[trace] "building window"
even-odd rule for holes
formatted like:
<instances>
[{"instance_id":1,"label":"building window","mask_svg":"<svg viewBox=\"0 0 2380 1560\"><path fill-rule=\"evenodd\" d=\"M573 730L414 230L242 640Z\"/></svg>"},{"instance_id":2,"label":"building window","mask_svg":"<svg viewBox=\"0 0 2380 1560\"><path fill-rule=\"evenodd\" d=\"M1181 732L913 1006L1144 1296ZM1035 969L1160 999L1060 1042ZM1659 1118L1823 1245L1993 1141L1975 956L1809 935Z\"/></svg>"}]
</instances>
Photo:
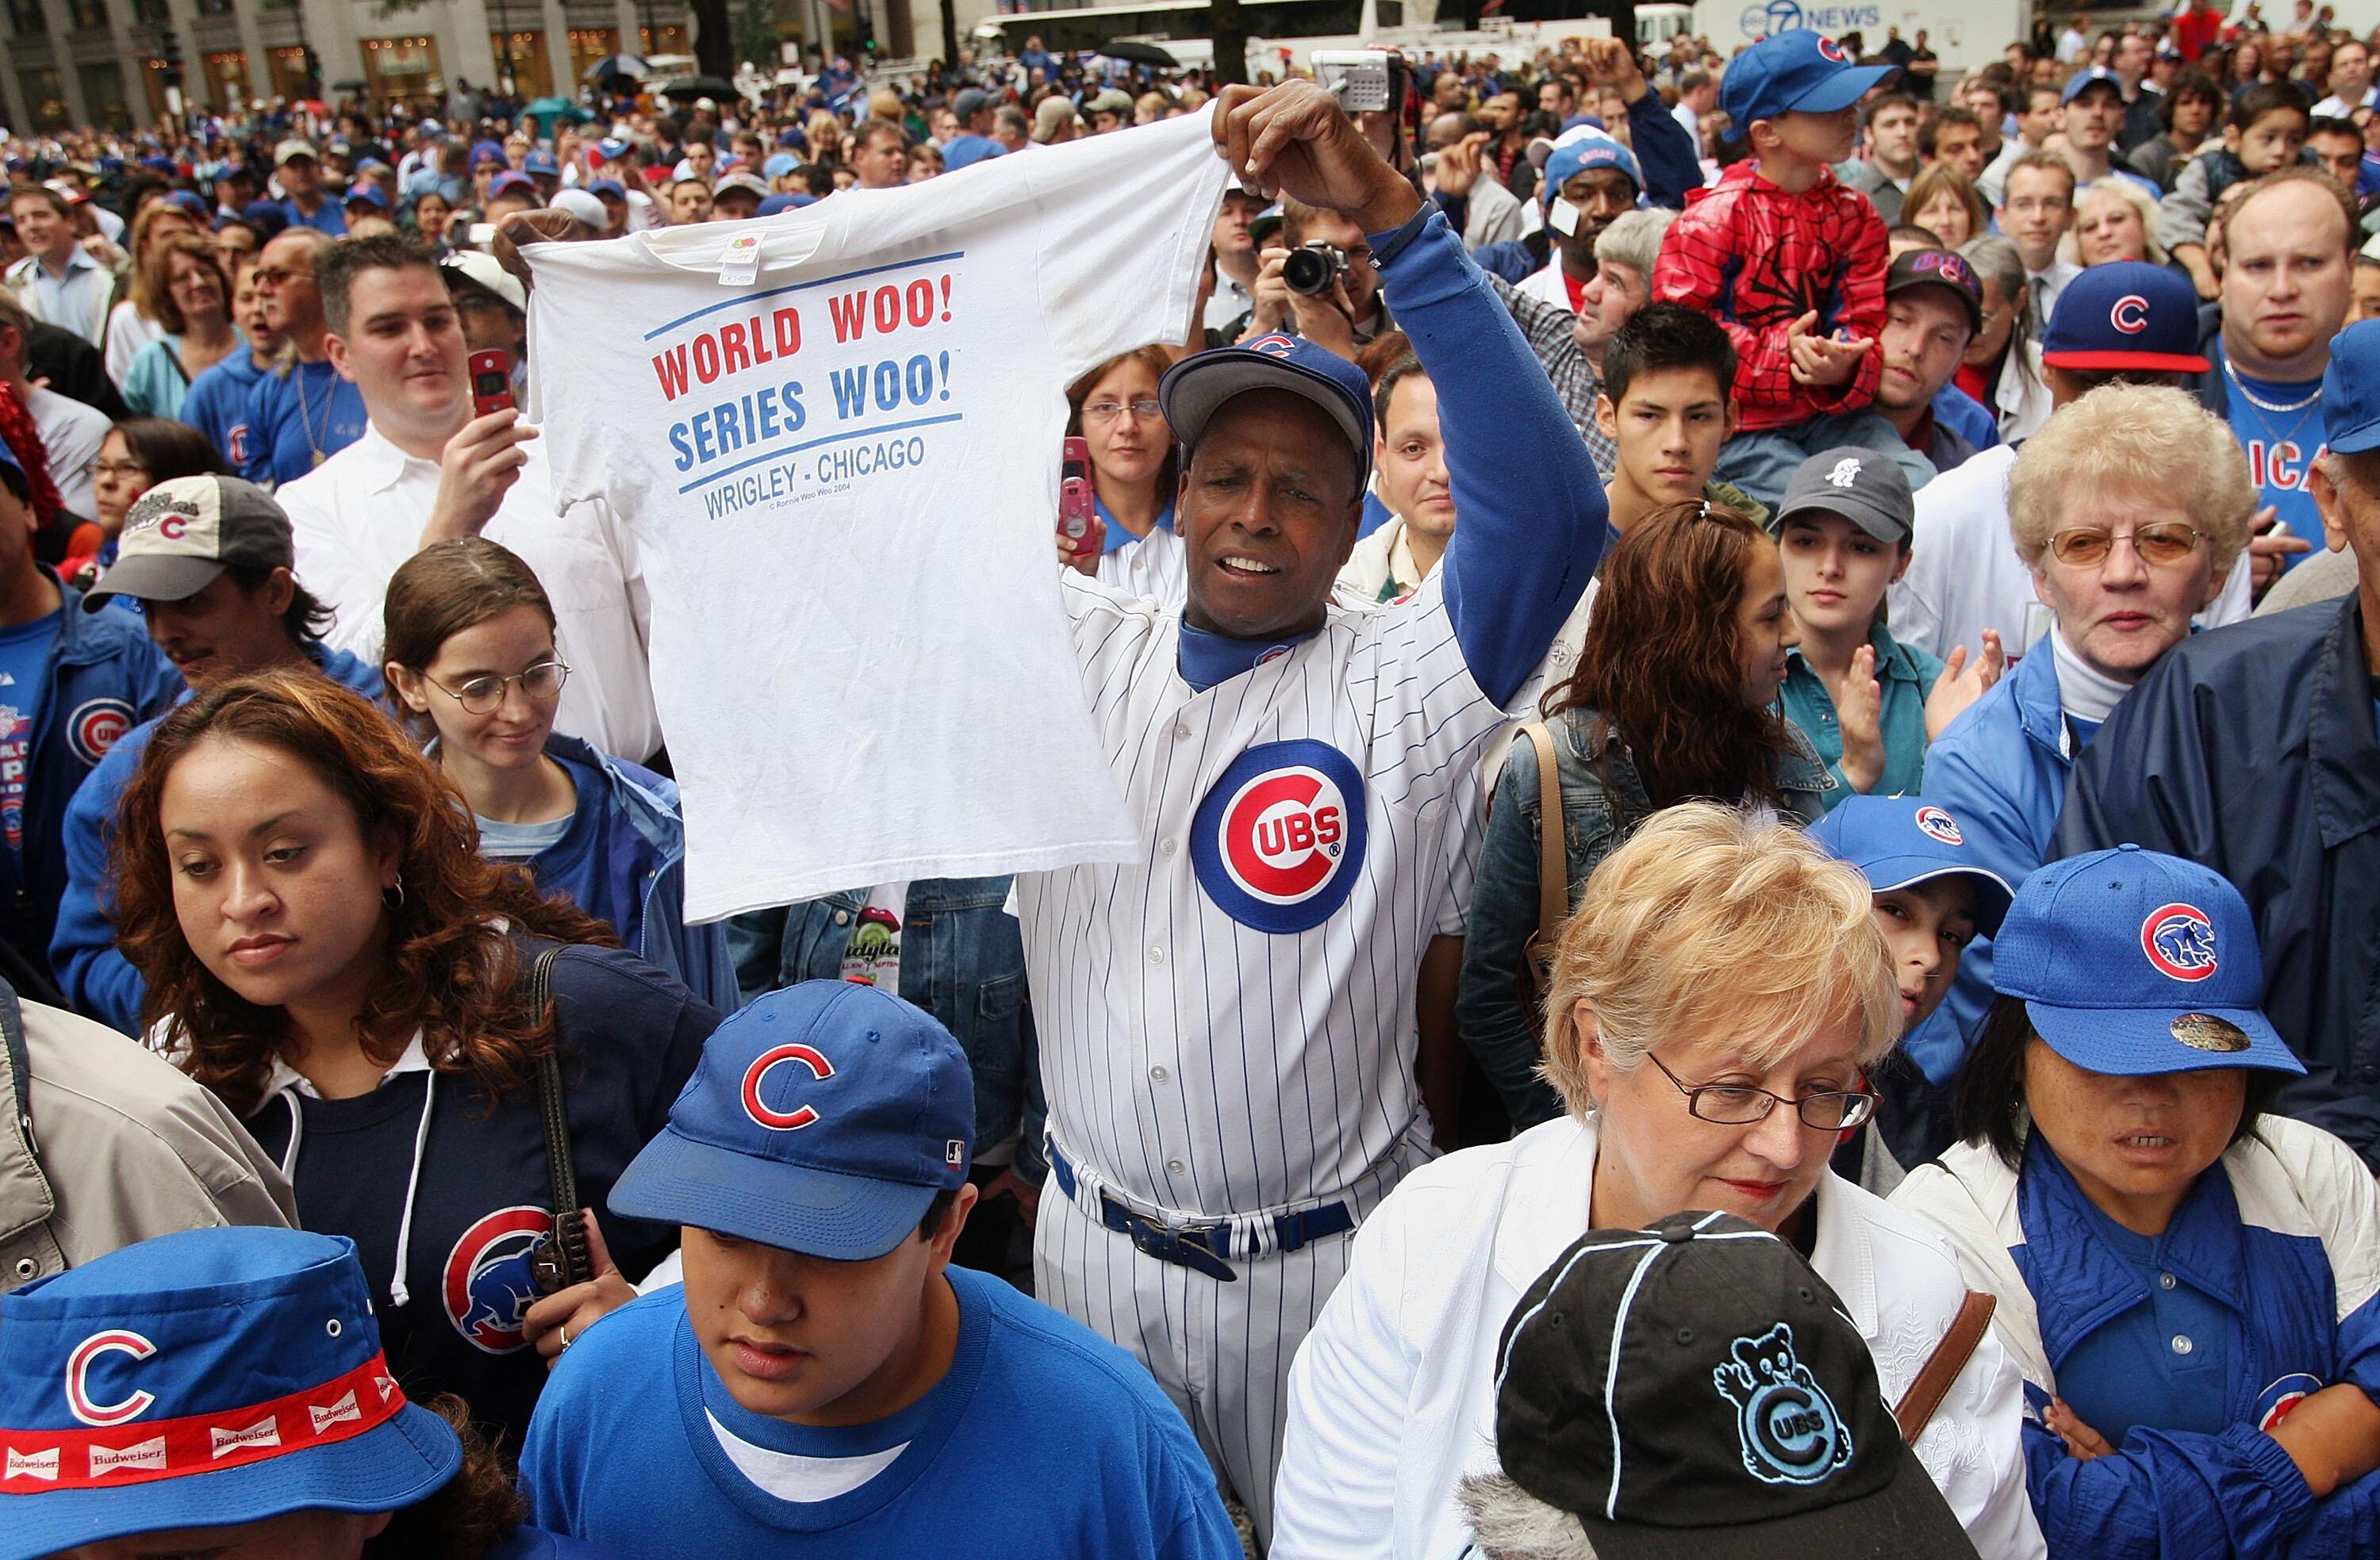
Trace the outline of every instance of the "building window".
<instances>
[{"instance_id":1,"label":"building window","mask_svg":"<svg viewBox=\"0 0 2380 1560\"><path fill-rule=\"evenodd\" d=\"M168 0L134 0L133 10L136 21L146 24L170 23L171 18Z\"/></svg>"},{"instance_id":2,"label":"building window","mask_svg":"<svg viewBox=\"0 0 2380 1560\"><path fill-rule=\"evenodd\" d=\"M126 94L122 71L117 63L112 61L99 64L85 64L78 67L78 77L84 96L86 112L91 121L101 127L128 131L132 128L132 115Z\"/></svg>"},{"instance_id":3,"label":"building window","mask_svg":"<svg viewBox=\"0 0 2380 1560\"><path fill-rule=\"evenodd\" d=\"M234 6L234 0L197 0L197 9L199 14L208 16L227 16L233 14Z\"/></svg>"},{"instance_id":4,"label":"building window","mask_svg":"<svg viewBox=\"0 0 2380 1560\"><path fill-rule=\"evenodd\" d=\"M29 68L20 71L18 77L23 102L32 117L33 127L37 131L53 132L67 129L72 124L68 107L64 98L61 73L55 68Z\"/></svg>"},{"instance_id":5,"label":"building window","mask_svg":"<svg viewBox=\"0 0 2380 1560\"><path fill-rule=\"evenodd\" d=\"M43 35L47 32L47 19L42 0L6 0L13 37L23 38Z\"/></svg>"},{"instance_id":6,"label":"building window","mask_svg":"<svg viewBox=\"0 0 2380 1560\"><path fill-rule=\"evenodd\" d=\"M82 30L94 30L104 29L110 24L105 0L71 0L71 9L76 28Z\"/></svg>"}]
</instances>

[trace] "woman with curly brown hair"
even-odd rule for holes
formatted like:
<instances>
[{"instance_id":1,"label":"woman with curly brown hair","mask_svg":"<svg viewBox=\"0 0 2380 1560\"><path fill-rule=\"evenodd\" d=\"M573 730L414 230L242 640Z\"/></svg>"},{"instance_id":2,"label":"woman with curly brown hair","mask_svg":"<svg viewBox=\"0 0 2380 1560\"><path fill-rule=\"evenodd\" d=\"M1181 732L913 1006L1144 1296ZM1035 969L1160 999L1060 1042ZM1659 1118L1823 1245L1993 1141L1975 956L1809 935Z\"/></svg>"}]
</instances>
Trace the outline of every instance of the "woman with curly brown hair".
<instances>
[{"instance_id":1,"label":"woman with curly brown hair","mask_svg":"<svg viewBox=\"0 0 2380 1560\"><path fill-rule=\"evenodd\" d=\"M603 1208L613 1180L660 1126L719 1015L670 977L612 946L608 929L565 901L542 898L525 872L483 860L461 797L379 708L326 679L271 671L205 690L159 724L119 807L113 861L121 947L147 983L142 1019L190 1074L221 1094L293 1180L304 1226L354 1239L376 1290L390 1362L411 1393L460 1392L479 1418L510 1433L524 1426L544 1379L543 1362L613 1307L674 1246L675 1230L616 1218L601 1232L587 1218L589 1279L550 1293L536 1270L555 1237L541 1064L554 1057L579 1207ZM538 955L553 945L550 1012L535 995Z\"/></svg>"},{"instance_id":2,"label":"woman with curly brown hair","mask_svg":"<svg viewBox=\"0 0 2380 1560\"><path fill-rule=\"evenodd\" d=\"M1544 705L1557 766L1570 902L1573 909L1596 866L1655 810L1695 799L1767 809L1809 823L1822 815L1820 794L1831 782L1808 742L1776 708L1789 649L1798 643L1777 545L1751 517L1720 502L1674 504L1633 525L1608 555L1605 578L1572 677L1548 691ZM1516 1130L1556 1118L1561 1106L1539 1075L1536 1016L1524 1010L1520 978L1528 942L1540 927L1540 769L1530 746L1517 744L1498 782L1475 876L1456 1013L1463 1039L1502 1096Z\"/></svg>"}]
</instances>

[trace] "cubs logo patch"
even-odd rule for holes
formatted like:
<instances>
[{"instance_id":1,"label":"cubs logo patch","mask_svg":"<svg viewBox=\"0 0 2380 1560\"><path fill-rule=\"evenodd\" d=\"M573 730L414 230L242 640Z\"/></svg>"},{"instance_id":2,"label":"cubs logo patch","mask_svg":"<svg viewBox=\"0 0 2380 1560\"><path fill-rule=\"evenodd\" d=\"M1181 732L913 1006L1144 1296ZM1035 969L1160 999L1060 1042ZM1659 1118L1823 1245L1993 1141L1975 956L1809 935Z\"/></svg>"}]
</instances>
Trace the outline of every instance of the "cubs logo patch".
<instances>
[{"instance_id":1,"label":"cubs logo patch","mask_svg":"<svg viewBox=\"0 0 2380 1560\"><path fill-rule=\"evenodd\" d=\"M1295 344L1293 338L1282 333L1269 333L1241 344L1244 349L1279 357L1288 357L1293 350Z\"/></svg>"},{"instance_id":2,"label":"cubs logo patch","mask_svg":"<svg viewBox=\"0 0 2380 1560\"><path fill-rule=\"evenodd\" d=\"M756 1057L744 1074L741 1090L742 1105L748 1118L758 1125L772 1131L796 1131L820 1120L820 1112L807 1103L788 1109L771 1105L764 1096L763 1085L771 1070L790 1062L808 1070L813 1080L821 1082L833 1077L836 1071L826 1057L813 1047L800 1043L786 1043L767 1049ZM781 1088L774 1091L782 1098L788 1090Z\"/></svg>"},{"instance_id":3,"label":"cubs logo patch","mask_svg":"<svg viewBox=\"0 0 2380 1560\"><path fill-rule=\"evenodd\" d=\"M2208 917L2196 907L2179 902L2164 905L2151 912L2142 924L2141 937L2143 950L2153 966L2168 977L2186 982L2199 982L2216 973L2218 965L2214 929Z\"/></svg>"},{"instance_id":4,"label":"cubs logo patch","mask_svg":"<svg viewBox=\"0 0 2380 1560\"><path fill-rule=\"evenodd\" d=\"M2139 294L2124 295L2115 301L2110 309L2110 323L2118 332L2129 335L2138 334L2144 331L2148 322L2148 301Z\"/></svg>"},{"instance_id":5,"label":"cubs logo patch","mask_svg":"<svg viewBox=\"0 0 2380 1560\"><path fill-rule=\"evenodd\" d=\"M1209 900L1235 921L1269 934L1294 934L1318 927L1346 901L1362 866L1366 839L1363 778L1346 755L1319 741L1302 739L1259 745L1241 754L1208 791L1193 818L1192 851L1194 871Z\"/></svg>"},{"instance_id":6,"label":"cubs logo patch","mask_svg":"<svg viewBox=\"0 0 2380 1560\"><path fill-rule=\"evenodd\" d=\"M2256 1400L2253 1421L2261 1432L2270 1433L2305 1398L2322 1388L2324 1384L2314 1376L2301 1372L2283 1375L2262 1390Z\"/></svg>"},{"instance_id":7,"label":"cubs logo patch","mask_svg":"<svg viewBox=\"0 0 2380 1560\"><path fill-rule=\"evenodd\" d=\"M128 701L111 697L91 699L77 707L67 717L67 729L70 747L77 758L88 767L95 767L134 722L134 709Z\"/></svg>"},{"instance_id":8,"label":"cubs logo patch","mask_svg":"<svg viewBox=\"0 0 2380 1560\"><path fill-rule=\"evenodd\" d=\"M455 1243L444 1264L441 1296L449 1320L460 1335L482 1352L503 1355L523 1348L523 1317L540 1296L533 1276L533 1261L551 1235L552 1215L545 1209L532 1205L516 1205L492 1212L474 1223Z\"/></svg>"},{"instance_id":9,"label":"cubs logo patch","mask_svg":"<svg viewBox=\"0 0 2380 1560\"><path fill-rule=\"evenodd\" d=\"M1849 1462L1853 1448L1851 1435L1827 1393L1796 1354L1790 1324L1779 1322L1762 1336L1738 1337L1730 1347L1730 1360L1713 1370L1715 1389L1736 1406L1742 1462L1746 1471L1765 1483L1809 1485L1822 1482Z\"/></svg>"},{"instance_id":10,"label":"cubs logo patch","mask_svg":"<svg viewBox=\"0 0 2380 1560\"><path fill-rule=\"evenodd\" d=\"M1821 57L1837 64L1850 64L1850 58L1843 47L1832 38L1822 35L1817 39L1816 49Z\"/></svg>"},{"instance_id":11,"label":"cubs logo patch","mask_svg":"<svg viewBox=\"0 0 2380 1560\"><path fill-rule=\"evenodd\" d=\"M134 1390L116 1401L104 1404L94 1400L88 1379L92 1367L107 1356L120 1354L135 1361L146 1360L157 1352L155 1345L143 1335L125 1329L107 1329L90 1336L70 1351L65 1373L66 1396L70 1412L82 1423L97 1428L114 1427L135 1420L155 1403L153 1395L144 1390Z\"/></svg>"},{"instance_id":12,"label":"cubs logo patch","mask_svg":"<svg viewBox=\"0 0 2380 1560\"><path fill-rule=\"evenodd\" d=\"M1914 822L1920 830L1941 843L1952 846L1963 846L1963 838L1954 819L1944 810L1931 804L1918 807L1914 816Z\"/></svg>"}]
</instances>

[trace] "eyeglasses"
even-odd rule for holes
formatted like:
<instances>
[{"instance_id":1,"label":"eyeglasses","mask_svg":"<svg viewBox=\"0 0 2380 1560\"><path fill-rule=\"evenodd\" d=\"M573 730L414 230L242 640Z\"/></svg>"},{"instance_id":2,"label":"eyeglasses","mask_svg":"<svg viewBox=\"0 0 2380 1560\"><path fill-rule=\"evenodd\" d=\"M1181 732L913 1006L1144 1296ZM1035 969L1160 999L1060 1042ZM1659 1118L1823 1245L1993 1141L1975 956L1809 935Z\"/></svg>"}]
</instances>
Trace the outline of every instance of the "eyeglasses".
<instances>
[{"instance_id":1,"label":"eyeglasses","mask_svg":"<svg viewBox=\"0 0 2380 1560\"><path fill-rule=\"evenodd\" d=\"M260 285L277 286L286 282L302 279L310 280L313 274L310 270L295 270L286 268L258 266L252 273Z\"/></svg>"},{"instance_id":2,"label":"eyeglasses","mask_svg":"<svg viewBox=\"0 0 2380 1560\"><path fill-rule=\"evenodd\" d=\"M1755 1087L1738 1084L1687 1085L1649 1052L1646 1057L1686 1097L1690 1114L1715 1124L1755 1124L1767 1118L1778 1105L1792 1105L1805 1126L1817 1131L1837 1131L1863 1125L1873 1116L1878 1096L1869 1092L1824 1092L1791 1100Z\"/></svg>"},{"instance_id":3,"label":"eyeglasses","mask_svg":"<svg viewBox=\"0 0 2380 1560\"><path fill-rule=\"evenodd\" d=\"M556 699L571 671L568 664L557 659L537 663L511 676L486 675L471 679L459 688L449 688L424 674L424 680L458 702L466 712L477 715L492 714L502 706L507 685L517 683L526 696L541 704Z\"/></svg>"},{"instance_id":4,"label":"eyeglasses","mask_svg":"<svg viewBox=\"0 0 2380 1560\"><path fill-rule=\"evenodd\" d=\"M2128 536L2141 562L2153 565L2169 565L2182 562L2196 551L2202 533L2184 523L2164 522L2138 527ZM2116 534L2098 528L2076 528L2056 532L2049 539L2049 551L2060 562L2080 567L2101 564L2112 552L2119 538Z\"/></svg>"},{"instance_id":5,"label":"eyeglasses","mask_svg":"<svg viewBox=\"0 0 2380 1560\"><path fill-rule=\"evenodd\" d=\"M94 477L111 478L137 477L150 470L145 463L137 460L111 461L94 461L91 470Z\"/></svg>"},{"instance_id":6,"label":"eyeglasses","mask_svg":"<svg viewBox=\"0 0 2380 1560\"><path fill-rule=\"evenodd\" d=\"M1106 423L1114 421L1128 410L1136 420L1154 420L1160 417L1161 409L1159 402L1153 397L1138 397L1127 403L1108 399L1087 404L1082 410L1086 420Z\"/></svg>"}]
</instances>

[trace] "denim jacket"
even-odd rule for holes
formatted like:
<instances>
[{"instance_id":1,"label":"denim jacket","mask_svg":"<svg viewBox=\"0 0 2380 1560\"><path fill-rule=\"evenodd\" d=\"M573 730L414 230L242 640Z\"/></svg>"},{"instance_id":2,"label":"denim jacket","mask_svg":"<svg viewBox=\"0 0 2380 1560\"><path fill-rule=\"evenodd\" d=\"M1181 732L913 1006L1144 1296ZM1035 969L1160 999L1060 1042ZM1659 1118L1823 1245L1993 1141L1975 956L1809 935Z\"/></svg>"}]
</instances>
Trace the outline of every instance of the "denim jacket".
<instances>
[{"instance_id":1,"label":"denim jacket","mask_svg":"<svg viewBox=\"0 0 2380 1560\"><path fill-rule=\"evenodd\" d=\"M1503 1099L1516 1132L1561 1114L1560 1103L1536 1071L1541 1053L1535 1015L1523 1010L1517 981L1526 940L1538 929L1540 808L1535 751L1524 748L1512 754L1498 782L1475 876L1457 1006L1458 1023L1464 1042ZM1656 809L1618 732L1585 708L1572 708L1552 719L1568 865L1569 908L1575 910L1591 872ZM1805 825L1823 816L1823 795L1835 784L1804 735L1788 721L1793 750L1778 760L1771 776L1788 814ZM1589 728L1599 728L1600 766L1590 747Z\"/></svg>"},{"instance_id":2,"label":"denim jacket","mask_svg":"<svg viewBox=\"0 0 2380 1560\"><path fill-rule=\"evenodd\" d=\"M1038 1186L1047 1173L1040 1148L1046 1112L1019 926L1004 909L1012 879L1002 877L917 879L908 887L901 942L900 997L929 1011L950 1029L969 1059L977 1093L976 1142L978 1153L1017 1135L1015 1168L1020 1179ZM728 923L728 937L744 1001L802 980L840 978L844 957L866 902L866 890L856 889L790 906L739 915Z\"/></svg>"}]
</instances>

